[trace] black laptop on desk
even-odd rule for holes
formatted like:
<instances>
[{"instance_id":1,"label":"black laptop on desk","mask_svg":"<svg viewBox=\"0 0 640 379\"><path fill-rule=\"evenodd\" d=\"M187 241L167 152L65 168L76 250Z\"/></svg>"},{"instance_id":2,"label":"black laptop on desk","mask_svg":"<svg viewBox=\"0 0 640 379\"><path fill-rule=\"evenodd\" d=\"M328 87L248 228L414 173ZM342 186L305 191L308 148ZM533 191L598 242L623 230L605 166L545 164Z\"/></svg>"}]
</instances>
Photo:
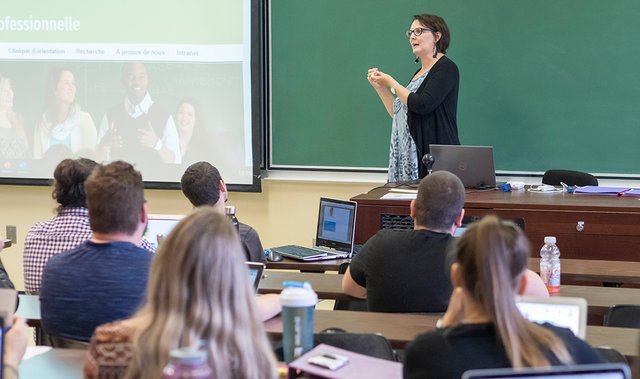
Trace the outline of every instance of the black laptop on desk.
<instances>
[{"instance_id":1,"label":"black laptop on desk","mask_svg":"<svg viewBox=\"0 0 640 379\"><path fill-rule=\"evenodd\" d=\"M286 257L303 261L332 260L351 257L353 251L354 245L356 210L357 206L355 202L325 198L321 198L320 202L315 241L315 246L309 248L295 245L288 245L271 248L271 250Z\"/></svg>"},{"instance_id":2,"label":"black laptop on desk","mask_svg":"<svg viewBox=\"0 0 640 379\"><path fill-rule=\"evenodd\" d=\"M433 171L448 171L459 177L465 187L476 188L495 188L496 182L493 155L493 147L489 146L442 145L430 144L430 153L434 158Z\"/></svg>"}]
</instances>

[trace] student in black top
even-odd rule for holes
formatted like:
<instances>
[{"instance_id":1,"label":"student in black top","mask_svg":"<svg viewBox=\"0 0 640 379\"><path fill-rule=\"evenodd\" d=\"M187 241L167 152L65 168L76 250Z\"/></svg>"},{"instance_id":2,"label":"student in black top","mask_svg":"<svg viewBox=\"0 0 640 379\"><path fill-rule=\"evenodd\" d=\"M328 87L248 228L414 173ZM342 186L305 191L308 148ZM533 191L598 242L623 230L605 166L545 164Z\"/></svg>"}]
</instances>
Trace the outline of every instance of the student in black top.
<instances>
[{"instance_id":1,"label":"student in black top","mask_svg":"<svg viewBox=\"0 0 640 379\"><path fill-rule=\"evenodd\" d=\"M596 351L566 329L555 327L548 324L540 325L527 321L518 310L516 304L516 294L526 286L525 271L530 250L529 244L523 232L511 222L501 220L494 216L488 216L468 228L456 246L458 261L451 266L451 278L454 288L447 311L439 323L439 329L417 337L407 348L404 369L404 378L460 378L465 371L472 369L513 367L546 367L552 365L598 363L603 362Z\"/></svg>"},{"instance_id":2,"label":"student in black top","mask_svg":"<svg viewBox=\"0 0 640 379\"><path fill-rule=\"evenodd\" d=\"M353 259L343 278L342 287L346 294L356 297L366 299L369 311L388 312L445 312L452 289L447 273L447 246L453 239L452 234L461 224L464 214L463 208L465 192L462 182L454 175L445 171L438 171L424 178L420 183L416 199L411 202L410 209L411 215L414 219L414 230L382 230L368 240L361 250Z\"/></svg>"},{"instance_id":3,"label":"student in black top","mask_svg":"<svg viewBox=\"0 0 640 379\"><path fill-rule=\"evenodd\" d=\"M407 34L413 53L422 64L406 86L399 84L397 80L376 68L368 69L368 80L380 98L390 116L394 119L393 125L390 158L390 181L405 180L403 175L393 175L395 163L398 162L400 166L398 170L412 171L419 175L410 179L423 178L427 173L427 168L420 162L422 157L429 152L429 144L444 144L459 145L457 121L457 108L459 85L459 70L455 63L445 56L450 40L450 33L446 22L439 16L427 14L416 15ZM407 127L412 141L407 144L405 131ZM416 150L415 157L402 149ZM400 138L394 138L397 127ZM405 161L411 157L412 162Z\"/></svg>"},{"instance_id":4,"label":"student in black top","mask_svg":"<svg viewBox=\"0 0 640 379\"><path fill-rule=\"evenodd\" d=\"M186 169L181 178L181 188L183 193L194 207L207 206L211 206L221 214L225 214L225 204L228 198L228 193L227 188L218 169L209 163L204 161L200 161L192 164ZM239 222L238 230L240 239L243 245L245 252L247 261L263 263L266 261L263 248L257 231L250 226L243 223Z\"/></svg>"}]
</instances>

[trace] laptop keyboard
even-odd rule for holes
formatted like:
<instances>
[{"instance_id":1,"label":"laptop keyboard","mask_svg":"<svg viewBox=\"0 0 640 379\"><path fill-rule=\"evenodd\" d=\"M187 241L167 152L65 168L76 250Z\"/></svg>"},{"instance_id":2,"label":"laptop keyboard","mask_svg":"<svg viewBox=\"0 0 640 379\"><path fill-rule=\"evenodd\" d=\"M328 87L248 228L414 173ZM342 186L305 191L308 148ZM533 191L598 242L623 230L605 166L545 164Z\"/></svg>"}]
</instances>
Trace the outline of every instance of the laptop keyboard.
<instances>
[{"instance_id":1,"label":"laptop keyboard","mask_svg":"<svg viewBox=\"0 0 640 379\"><path fill-rule=\"evenodd\" d=\"M285 256L291 256L301 258L309 257L314 256L320 256L330 254L335 254L338 252L333 252L329 250L326 250L314 248L310 248L294 245L287 245L278 247L271 248L271 250Z\"/></svg>"}]
</instances>

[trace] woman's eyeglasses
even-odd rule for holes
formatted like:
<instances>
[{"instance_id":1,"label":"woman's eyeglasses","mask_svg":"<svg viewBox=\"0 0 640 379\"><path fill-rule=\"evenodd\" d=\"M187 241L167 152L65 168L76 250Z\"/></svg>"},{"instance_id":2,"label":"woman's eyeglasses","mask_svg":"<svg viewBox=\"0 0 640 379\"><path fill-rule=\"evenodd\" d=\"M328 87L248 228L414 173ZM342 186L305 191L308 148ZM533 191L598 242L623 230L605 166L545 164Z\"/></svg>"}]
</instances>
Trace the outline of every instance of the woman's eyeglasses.
<instances>
[{"instance_id":1,"label":"woman's eyeglasses","mask_svg":"<svg viewBox=\"0 0 640 379\"><path fill-rule=\"evenodd\" d=\"M417 37L427 32L432 32L432 30L427 28L416 28L412 30L409 30L405 33L408 38L410 38L412 34L416 36Z\"/></svg>"}]
</instances>

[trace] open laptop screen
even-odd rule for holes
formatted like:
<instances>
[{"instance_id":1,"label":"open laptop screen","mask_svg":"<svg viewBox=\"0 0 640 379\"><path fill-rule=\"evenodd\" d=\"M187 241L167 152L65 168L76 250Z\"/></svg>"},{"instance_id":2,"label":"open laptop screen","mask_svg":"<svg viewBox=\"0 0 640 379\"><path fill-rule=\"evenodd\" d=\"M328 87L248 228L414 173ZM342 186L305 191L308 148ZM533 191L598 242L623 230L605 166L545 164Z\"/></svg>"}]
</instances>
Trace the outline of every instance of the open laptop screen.
<instances>
[{"instance_id":1,"label":"open laptop screen","mask_svg":"<svg viewBox=\"0 0 640 379\"><path fill-rule=\"evenodd\" d=\"M162 238L166 238L171 231L179 222L184 216L182 215L149 214L147 226L144 237L153 247L157 249L160 241Z\"/></svg>"},{"instance_id":2,"label":"open laptop screen","mask_svg":"<svg viewBox=\"0 0 640 379\"><path fill-rule=\"evenodd\" d=\"M547 298L530 296L523 296L518 298L517 305L521 313L530 321L539 323L543 323L547 322L553 325L570 329L575 335L583 339L586 337L586 322L587 304L585 299L580 298L556 296Z\"/></svg>"},{"instance_id":3,"label":"open laptop screen","mask_svg":"<svg viewBox=\"0 0 640 379\"><path fill-rule=\"evenodd\" d=\"M493 147L489 146L440 145L430 144L430 152L434 158L433 171L448 171L456 175L462 182L465 187L480 188L494 188L496 185L493 155Z\"/></svg>"},{"instance_id":4,"label":"open laptop screen","mask_svg":"<svg viewBox=\"0 0 640 379\"><path fill-rule=\"evenodd\" d=\"M249 279L255 290L257 291L265 266L263 263L251 262L245 262L249 273Z\"/></svg>"},{"instance_id":5,"label":"open laptop screen","mask_svg":"<svg viewBox=\"0 0 640 379\"><path fill-rule=\"evenodd\" d=\"M345 251L351 249L353 244L356 209L356 203L348 201L336 200L334 199L320 198L320 205L316 239L316 245L330 247Z\"/></svg>"},{"instance_id":6,"label":"open laptop screen","mask_svg":"<svg viewBox=\"0 0 640 379\"><path fill-rule=\"evenodd\" d=\"M629 368L625 364L607 363L603 364L595 364L571 366L555 366L550 368L540 369L534 369L530 368L517 370L511 369L494 369L472 370L465 372L462 379L631 379Z\"/></svg>"}]
</instances>

